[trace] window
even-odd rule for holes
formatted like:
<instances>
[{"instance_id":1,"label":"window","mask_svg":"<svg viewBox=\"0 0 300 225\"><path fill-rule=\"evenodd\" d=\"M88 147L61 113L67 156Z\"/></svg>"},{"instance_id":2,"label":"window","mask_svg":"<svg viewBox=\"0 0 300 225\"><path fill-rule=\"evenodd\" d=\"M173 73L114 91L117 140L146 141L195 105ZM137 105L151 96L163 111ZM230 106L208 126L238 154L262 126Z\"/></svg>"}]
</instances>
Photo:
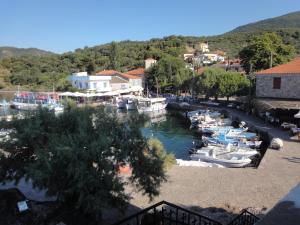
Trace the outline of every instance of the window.
<instances>
[{"instance_id":1,"label":"window","mask_svg":"<svg viewBox=\"0 0 300 225\"><path fill-rule=\"evenodd\" d=\"M79 88L82 89L82 84L83 83L79 82Z\"/></svg>"},{"instance_id":2,"label":"window","mask_svg":"<svg viewBox=\"0 0 300 225\"><path fill-rule=\"evenodd\" d=\"M121 89L126 89L126 85L125 84L121 84Z\"/></svg>"},{"instance_id":3,"label":"window","mask_svg":"<svg viewBox=\"0 0 300 225\"><path fill-rule=\"evenodd\" d=\"M103 84L104 89L105 88L107 87L107 83L105 81Z\"/></svg>"},{"instance_id":4,"label":"window","mask_svg":"<svg viewBox=\"0 0 300 225\"><path fill-rule=\"evenodd\" d=\"M281 78L279 77L274 77L273 80L273 89L280 89L281 87Z\"/></svg>"},{"instance_id":5,"label":"window","mask_svg":"<svg viewBox=\"0 0 300 225\"><path fill-rule=\"evenodd\" d=\"M97 85L97 83L95 81L93 84L93 88L96 89Z\"/></svg>"},{"instance_id":6,"label":"window","mask_svg":"<svg viewBox=\"0 0 300 225\"><path fill-rule=\"evenodd\" d=\"M85 83L85 88L88 89L88 83Z\"/></svg>"}]
</instances>

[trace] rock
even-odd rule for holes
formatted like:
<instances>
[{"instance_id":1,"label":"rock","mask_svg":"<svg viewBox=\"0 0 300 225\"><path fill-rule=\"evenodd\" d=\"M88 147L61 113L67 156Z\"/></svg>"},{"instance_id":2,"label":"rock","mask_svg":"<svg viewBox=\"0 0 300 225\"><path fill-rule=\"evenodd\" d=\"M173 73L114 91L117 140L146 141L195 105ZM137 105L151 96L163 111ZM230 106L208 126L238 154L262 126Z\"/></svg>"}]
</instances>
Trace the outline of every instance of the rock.
<instances>
[{"instance_id":1,"label":"rock","mask_svg":"<svg viewBox=\"0 0 300 225\"><path fill-rule=\"evenodd\" d=\"M283 141L279 138L273 138L270 145L271 148L279 150L280 149L283 147Z\"/></svg>"}]
</instances>

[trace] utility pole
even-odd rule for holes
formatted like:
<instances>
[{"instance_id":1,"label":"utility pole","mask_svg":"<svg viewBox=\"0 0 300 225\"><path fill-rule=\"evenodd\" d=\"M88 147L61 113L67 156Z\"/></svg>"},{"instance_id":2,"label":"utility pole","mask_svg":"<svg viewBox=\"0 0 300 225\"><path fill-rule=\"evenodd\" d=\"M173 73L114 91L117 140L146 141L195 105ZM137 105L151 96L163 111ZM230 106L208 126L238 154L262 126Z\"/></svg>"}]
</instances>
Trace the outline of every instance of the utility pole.
<instances>
[{"instance_id":1,"label":"utility pole","mask_svg":"<svg viewBox=\"0 0 300 225\"><path fill-rule=\"evenodd\" d=\"M271 50L270 59L270 63L269 68L272 68L273 60L273 52Z\"/></svg>"}]
</instances>

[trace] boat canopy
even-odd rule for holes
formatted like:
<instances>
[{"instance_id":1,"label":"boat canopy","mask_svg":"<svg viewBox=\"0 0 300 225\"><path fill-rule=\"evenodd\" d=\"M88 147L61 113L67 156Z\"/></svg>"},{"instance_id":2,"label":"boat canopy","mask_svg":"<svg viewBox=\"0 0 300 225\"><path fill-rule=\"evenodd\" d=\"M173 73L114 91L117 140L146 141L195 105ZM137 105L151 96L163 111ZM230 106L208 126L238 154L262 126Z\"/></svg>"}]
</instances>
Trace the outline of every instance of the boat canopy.
<instances>
[{"instance_id":1,"label":"boat canopy","mask_svg":"<svg viewBox=\"0 0 300 225\"><path fill-rule=\"evenodd\" d=\"M143 88L139 86L133 86L133 87L126 89L124 89L112 91L101 93L90 93L72 92L64 92L59 94L59 96L80 97L88 97L86 98L93 97L110 96L116 96L122 94L133 92L138 92L143 91Z\"/></svg>"}]
</instances>

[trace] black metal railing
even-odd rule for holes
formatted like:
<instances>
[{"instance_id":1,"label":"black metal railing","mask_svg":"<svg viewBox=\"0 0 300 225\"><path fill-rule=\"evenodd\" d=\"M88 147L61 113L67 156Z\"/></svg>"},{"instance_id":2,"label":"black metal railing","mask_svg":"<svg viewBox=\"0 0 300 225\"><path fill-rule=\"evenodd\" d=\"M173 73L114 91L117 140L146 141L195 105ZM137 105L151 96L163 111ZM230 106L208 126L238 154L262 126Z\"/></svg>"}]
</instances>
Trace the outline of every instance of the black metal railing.
<instances>
[{"instance_id":1,"label":"black metal railing","mask_svg":"<svg viewBox=\"0 0 300 225\"><path fill-rule=\"evenodd\" d=\"M243 210L240 214L231 221L228 225L253 225L260 220L259 219L259 218L252 213L251 213L248 211L247 210Z\"/></svg>"},{"instance_id":2,"label":"black metal railing","mask_svg":"<svg viewBox=\"0 0 300 225\"><path fill-rule=\"evenodd\" d=\"M114 224L115 225L222 225L222 224L214 220L186 209L171 203L164 201L155 204L149 207L144 209L139 212L128 217Z\"/></svg>"}]
</instances>

